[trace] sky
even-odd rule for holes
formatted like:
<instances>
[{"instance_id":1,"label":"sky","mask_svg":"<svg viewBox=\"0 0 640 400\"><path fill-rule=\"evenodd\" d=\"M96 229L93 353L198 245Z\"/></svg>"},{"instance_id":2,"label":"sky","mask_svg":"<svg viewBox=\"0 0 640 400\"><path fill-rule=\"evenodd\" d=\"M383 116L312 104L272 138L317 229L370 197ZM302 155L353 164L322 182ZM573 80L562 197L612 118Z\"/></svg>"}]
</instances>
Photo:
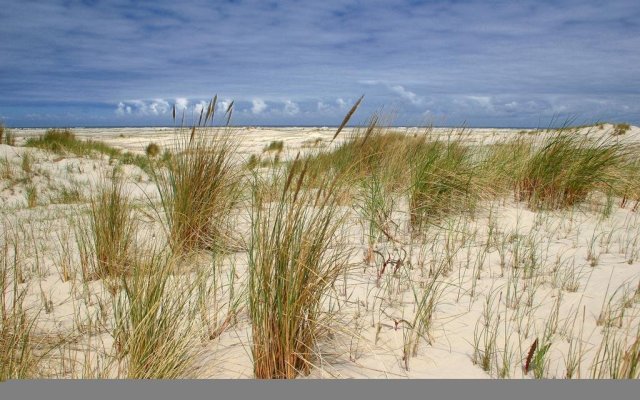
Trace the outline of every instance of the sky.
<instances>
[{"instance_id":1,"label":"sky","mask_svg":"<svg viewBox=\"0 0 640 400\"><path fill-rule=\"evenodd\" d=\"M252 1L111 1L89 0L3 1L0 10L0 119L6 126L171 126L173 105L189 122L214 95L218 95L220 109L235 100L232 125L338 125L352 104L363 94L365 100L352 121L362 124L374 112L385 114L396 125L417 125L511 127L542 127L572 121L579 124L606 121L640 123L640 1L413 1L333 1Z\"/></svg>"}]
</instances>

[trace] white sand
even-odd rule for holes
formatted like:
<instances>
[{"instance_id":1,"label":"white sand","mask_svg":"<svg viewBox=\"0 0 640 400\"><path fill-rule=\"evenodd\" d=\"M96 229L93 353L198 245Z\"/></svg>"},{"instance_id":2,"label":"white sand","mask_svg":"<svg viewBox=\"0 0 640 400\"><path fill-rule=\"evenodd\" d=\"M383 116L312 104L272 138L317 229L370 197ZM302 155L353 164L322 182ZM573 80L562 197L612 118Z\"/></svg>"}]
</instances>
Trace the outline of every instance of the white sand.
<instances>
[{"instance_id":1,"label":"white sand","mask_svg":"<svg viewBox=\"0 0 640 400\"><path fill-rule=\"evenodd\" d=\"M614 205L611 217L602 218L602 204L588 204L569 212L531 212L521 203L497 201L485 205L476 217L453 217L449 222L452 229L433 229L424 243L407 243L405 249L412 253L397 276L388 270L376 287L376 265L365 267L363 256L366 250L363 229L355 214L345 227L353 268L346 278L346 289L341 279L336 284L337 307L334 336L320 343L321 358L309 377L370 378L491 378L498 374L494 365L489 373L473 362L475 331L482 329L482 311L487 298L494 298L497 310L491 315L499 319L496 361L501 364L504 353L510 361L508 377L528 378L521 369L530 346L536 338L542 339L555 302L560 298L557 327L551 337L546 377L564 378L570 341L574 349L582 341L581 377L587 379L604 331L597 323L606 300L619 288L627 288L631 299L617 332L635 336L640 320L640 299L635 292L640 280L640 214ZM83 283L77 266L78 258L70 222L85 210L91 190L110 167L107 159L63 157L39 150L0 145L1 172L0 210L5 238L18 238L21 264L29 290L28 305L39 312L38 329L44 332L73 332L83 319L99 320L109 313L100 307L110 302L101 282ZM204 343L204 350L197 358L196 378L252 378L250 327L245 309L235 323L214 340ZM411 321L415 310L414 290L421 296L419 282L428 280L428 267L450 256L452 270L442 280L442 293L433 320L430 337L420 339L416 355L403 362L403 340L412 330L403 320ZM237 128L236 133L241 140L239 152L242 157L260 153L273 140L284 140L286 157L292 157L319 137L326 146L335 132L332 128ZM95 139L129 151L142 152L150 141L167 148L176 137L173 128L123 128L119 129L74 129L77 137ZM516 253L535 260L535 278L519 279L517 295L522 295L520 307L507 307L509 285ZM141 206L157 195L149 177L136 166L126 166L127 190ZM463 134L470 144L489 143L529 134L517 130L473 129ZM106 331L94 337L79 339L78 344L90 340L92 348L103 349L91 354L92 358L111 347L112 339ZM77 189L83 196L78 204L54 204L64 190ZM227 262L235 261L241 282L245 279L246 258L243 252L231 255ZM639 144L640 128L634 126L630 132L615 138L630 145ZM27 175L38 193L38 205L27 208ZM38 129L14 129L19 145L27 137L44 133ZM63 283L61 270L68 255L75 278ZM26 152L34 159L30 174L20 168ZM486 253L489 223L495 223L498 230ZM390 242L380 242L376 247L397 257ZM591 134L608 135L613 127L606 125L604 129L590 128ZM435 129L432 134L445 139L451 133L450 129ZM246 221L238 221L238 235L247 237ZM408 238L405 220L396 234L404 240ZM152 226L152 215L146 215L143 222ZM44 304L52 305L49 313L44 310ZM501 251L506 265L501 269ZM575 134L587 134L586 127ZM616 299L625 294L619 289ZM480 254L487 254L481 263Z\"/></svg>"}]
</instances>

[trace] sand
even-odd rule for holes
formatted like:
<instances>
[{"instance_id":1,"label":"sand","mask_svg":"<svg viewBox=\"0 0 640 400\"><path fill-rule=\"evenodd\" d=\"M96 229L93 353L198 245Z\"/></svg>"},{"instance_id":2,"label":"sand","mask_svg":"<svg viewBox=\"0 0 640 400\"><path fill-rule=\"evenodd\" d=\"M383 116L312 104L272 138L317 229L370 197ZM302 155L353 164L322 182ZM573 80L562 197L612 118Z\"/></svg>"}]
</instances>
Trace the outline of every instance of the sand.
<instances>
[{"instance_id":1,"label":"sand","mask_svg":"<svg viewBox=\"0 0 640 400\"><path fill-rule=\"evenodd\" d=\"M441 228L433 228L422 242L410 242L403 212L407 205L398 205L399 224L396 234L405 242L406 257L389 242L381 240L375 248L393 258L403 258L409 268L377 278L376 260L368 266L363 257L367 248L362 225L355 212L343 229L352 267L346 277L335 283L333 335L320 341L318 362L308 378L490 378L502 375L513 378L532 378L522 370L533 341L547 336L550 346L546 360L545 378L565 378L567 360L580 344L580 371L574 377L588 378L604 334L602 322L612 295L614 300L608 310L619 334L634 339L640 322L640 214L614 204L610 217L602 217L603 203L593 202L568 211L529 211L525 204L508 199L484 203L477 214L450 217ZM52 335L76 332L84 325L108 319L109 295L101 281L83 282L77 268L78 254L73 237L73 221L87 211L87 200L103 175L113 167L107 158L61 157L52 153L20 146L27 137L44 134L44 129L14 129L18 146L0 145L0 183L0 212L5 240L17 238L25 287L30 288L26 303L38 316L38 331ZM245 309L219 337L202 342L193 376L199 378L253 378L249 319ZM270 141L283 140L285 148L282 158L292 158L298 153L329 146L334 128L256 128L234 128L239 141L238 158L246 160L252 154L260 155ZM403 351L417 301L424 293L419 282L428 282L428 269L446 258L452 269L440 279L440 294L429 335L419 339L415 352L407 359ZM78 138L100 140L121 149L142 154L150 141L169 148L177 136L172 128L78 128L73 130ZM97 330L91 335L79 336L73 348L90 343L93 350L75 353L76 365L52 374L56 377L80 377L83 362L99 369L99 359L109 352L113 341L107 329ZM143 210L148 201L157 201L157 192L151 178L137 166L125 165L126 190ZM487 144L521 136L541 138L551 133L504 129L468 129L463 136L470 145ZM497 331L492 366L484 371L474 354L476 345L485 346L484 306L494 303L488 327ZM236 267L239 285L246 279L246 254L242 251L229 255L225 263ZM636 127L615 139L631 146L640 143L640 128ZM514 274L528 262L536 266L534 277L516 279ZM603 129L581 128L575 134L611 135L612 126L606 124ZM246 239L249 230L245 217L238 217L237 235ZM143 225L151 231L155 227L152 212L141 215ZM453 134L451 129L437 128L431 134L444 140ZM30 173L23 170L21 164L26 153L32 160ZM28 191L37 190L36 204L28 208ZM76 272L66 281L63 269L67 267ZM73 190L79 195L70 203L65 195ZM418 128L402 128L409 135L420 132ZM497 229L489 239L490 226ZM118 376L112 370L106 376Z\"/></svg>"}]
</instances>

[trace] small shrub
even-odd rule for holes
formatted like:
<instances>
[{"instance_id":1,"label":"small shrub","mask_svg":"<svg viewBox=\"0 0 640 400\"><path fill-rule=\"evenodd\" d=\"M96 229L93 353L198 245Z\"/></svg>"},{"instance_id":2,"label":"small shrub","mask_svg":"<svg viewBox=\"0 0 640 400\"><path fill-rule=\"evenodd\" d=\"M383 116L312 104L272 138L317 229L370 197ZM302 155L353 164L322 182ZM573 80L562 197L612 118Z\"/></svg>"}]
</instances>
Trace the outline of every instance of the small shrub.
<instances>
[{"instance_id":1,"label":"small shrub","mask_svg":"<svg viewBox=\"0 0 640 400\"><path fill-rule=\"evenodd\" d=\"M153 143L149 143L145 150L146 155L151 158L155 158L156 157L160 154L161 150L160 146L158 144L151 142Z\"/></svg>"},{"instance_id":2,"label":"small shrub","mask_svg":"<svg viewBox=\"0 0 640 400\"><path fill-rule=\"evenodd\" d=\"M618 135L622 135L629 131L631 127L630 126L628 123L620 123L615 125L614 124L614 129L612 134L617 136Z\"/></svg>"}]
</instances>

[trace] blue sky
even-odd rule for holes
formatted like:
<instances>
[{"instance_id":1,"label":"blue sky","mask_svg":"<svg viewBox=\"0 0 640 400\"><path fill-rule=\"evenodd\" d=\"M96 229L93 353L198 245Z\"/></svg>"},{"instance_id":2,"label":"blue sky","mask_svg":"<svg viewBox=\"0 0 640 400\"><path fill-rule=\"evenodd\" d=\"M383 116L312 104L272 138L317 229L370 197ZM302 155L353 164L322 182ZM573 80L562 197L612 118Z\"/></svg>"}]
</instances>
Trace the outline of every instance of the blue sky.
<instances>
[{"instance_id":1,"label":"blue sky","mask_svg":"<svg viewBox=\"0 0 640 400\"><path fill-rule=\"evenodd\" d=\"M366 97L355 119L359 123L377 109L395 116L396 125L419 124L489 126L543 126L572 117L578 124L599 121L625 121L640 125L640 1L630 1L392 1L162 1L5 1L0 9L0 118L9 126L108 126L171 125L171 109L174 104L189 117L216 93L222 106L235 99L234 125L338 125L352 103L363 93Z\"/></svg>"}]
</instances>

